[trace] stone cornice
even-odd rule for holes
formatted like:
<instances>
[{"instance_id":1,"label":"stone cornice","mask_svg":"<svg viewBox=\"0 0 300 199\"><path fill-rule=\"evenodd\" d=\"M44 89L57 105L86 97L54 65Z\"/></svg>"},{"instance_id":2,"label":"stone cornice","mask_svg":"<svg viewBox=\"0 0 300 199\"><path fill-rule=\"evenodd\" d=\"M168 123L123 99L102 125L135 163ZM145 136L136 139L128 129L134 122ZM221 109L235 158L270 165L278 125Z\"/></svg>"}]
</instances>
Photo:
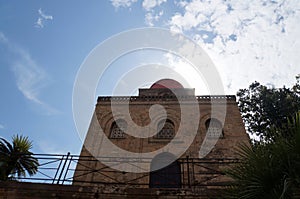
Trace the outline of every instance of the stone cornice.
<instances>
[{"instance_id":1,"label":"stone cornice","mask_svg":"<svg viewBox=\"0 0 300 199\"><path fill-rule=\"evenodd\" d=\"M210 102L219 103L217 102L224 103L236 103L236 96L234 95L213 95L193 96L177 96L172 95L168 96L99 96L96 103L115 102L119 103L123 101L124 102L153 102L157 101L162 102L172 102L177 101L177 98L181 100L186 102L195 100L195 98L200 103L212 103Z\"/></svg>"}]
</instances>

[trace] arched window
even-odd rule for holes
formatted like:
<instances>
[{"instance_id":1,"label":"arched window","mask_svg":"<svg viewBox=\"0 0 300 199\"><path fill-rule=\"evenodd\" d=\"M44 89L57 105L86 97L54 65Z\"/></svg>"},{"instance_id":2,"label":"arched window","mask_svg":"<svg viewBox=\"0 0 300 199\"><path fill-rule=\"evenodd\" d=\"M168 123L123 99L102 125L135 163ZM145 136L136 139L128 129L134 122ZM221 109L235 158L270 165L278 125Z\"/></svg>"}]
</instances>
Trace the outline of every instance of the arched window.
<instances>
[{"instance_id":1,"label":"arched window","mask_svg":"<svg viewBox=\"0 0 300 199\"><path fill-rule=\"evenodd\" d=\"M123 132L125 132L127 128L127 124L125 120L121 119L116 120L118 121L113 122L110 133L110 138L115 139L120 139L125 138L125 133Z\"/></svg>"},{"instance_id":2,"label":"arched window","mask_svg":"<svg viewBox=\"0 0 300 199\"><path fill-rule=\"evenodd\" d=\"M208 137L213 138L222 138L224 137L222 125L220 121L214 118L210 118L212 119L208 119L205 124L206 126L206 132L208 136Z\"/></svg>"},{"instance_id":3,"label":"arched window","mask_svg":"<svg viewBox=\"0 0 300 199\"><path fill-rule=\"evenodd\" d=\"M168 120L163 120L158 123L157 130L160 131L156 134L155 138L160 139L172 139L174 137L175 133L174 125L173 122L167 119Z\"/></svg>"}]
</instances>

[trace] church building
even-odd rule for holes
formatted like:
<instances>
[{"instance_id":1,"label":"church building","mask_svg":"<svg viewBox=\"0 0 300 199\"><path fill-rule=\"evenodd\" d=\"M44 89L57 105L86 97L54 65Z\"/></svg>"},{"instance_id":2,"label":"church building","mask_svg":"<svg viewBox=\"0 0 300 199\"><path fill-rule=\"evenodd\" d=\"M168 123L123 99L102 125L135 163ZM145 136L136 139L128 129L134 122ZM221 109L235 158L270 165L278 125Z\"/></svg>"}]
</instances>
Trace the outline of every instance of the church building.
<instances>
[{"instance_id":1,"label":"church building","mask_svg":"<svg viewBox=\"0 0 300 199\"><path fill-rule=\"evenodd\" d=\"M152 84L151 88L140 88L137 96L102 96L98 97L93 116L83 146L73 179L73 185L98 186L105 190L108 186L112 191L120 191L131 188L156 189L190 189L195 191L214 190L224 187L231 179L224 174L224 169L237 162L237 147L242 143L249 143L249 137L246 132L234 95L197 96L193 88L185 88L177 81L170 79L162 79Z\"/></svg>"}]
</instances>

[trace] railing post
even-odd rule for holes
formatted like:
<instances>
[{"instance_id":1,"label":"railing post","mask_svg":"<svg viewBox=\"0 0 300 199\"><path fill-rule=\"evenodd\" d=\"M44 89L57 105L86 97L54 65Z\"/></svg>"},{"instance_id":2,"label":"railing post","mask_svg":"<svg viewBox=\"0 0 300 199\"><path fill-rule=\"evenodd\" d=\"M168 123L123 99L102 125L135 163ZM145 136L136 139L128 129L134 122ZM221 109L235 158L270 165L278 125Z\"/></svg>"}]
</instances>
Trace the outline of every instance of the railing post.
<instances>
[{"instance_id":1,"label":"railing post","mask_svg":"<svg viewBox=\"0 0 300 199\"><path fill-rule=\"evenodd\" d=\"M181 159L181 163L182 173L182 186L184 189L186 185L185 180L185 168L184 170L185 163L184 159Z\"/></svg>"},{"instance_id":2,"label":"railing post","mask_svg":"<svg viewBox=\"0 0 300 199\"><path fill-rule=\"evenodd\" d=\"M69 168L73 158L73 156L71 155L68 165L66 169L64 177L62 181L62 184L64 184L64 182L67 176L67 174L69 170ZM67 160L66 159L66 161L67 161Z\"/></svg>"},{"instance_id":3,"label":"railing post","mask_svg":"<svg viewBox=\"0 0 300 199\"><path fill-rule=\"evenodd\" d=\"M58 185L61 178L64 171L64 169L66 165L68 159L70 155L70 153L69 151L66 157L65 161L61 170L61 172L57 181L57 183Z\"/></svg>"},{"instance_id":4,"label":"railing post","mask_svg":"<svg viewBox=\"0 0 300 199\"><path fill-rule=\"evenodd\" d=\"M190 174L189 161L189 156L186 156L187 164L187 170L188 184L189 189L191 187L190 182Z\"/></svg>"},{"instance_id":5,"label":"railing post","mask_svg":"<svg viewBox=\"0 0 300 199\"><path fill-rule=\"evenodd\" d=\"M53 185L56 179L56 177L58 173L64 158L64 154L61 159L55 174L53 179L52 183Z\"/></svg>"}]
</instances>

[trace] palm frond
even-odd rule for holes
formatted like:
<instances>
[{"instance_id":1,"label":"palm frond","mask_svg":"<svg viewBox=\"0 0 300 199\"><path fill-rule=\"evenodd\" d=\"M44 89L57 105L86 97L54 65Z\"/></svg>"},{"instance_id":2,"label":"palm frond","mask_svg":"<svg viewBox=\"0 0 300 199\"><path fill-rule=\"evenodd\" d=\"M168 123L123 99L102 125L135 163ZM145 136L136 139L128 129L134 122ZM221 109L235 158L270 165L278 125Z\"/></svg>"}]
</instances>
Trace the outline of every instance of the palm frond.
<instances>
[{"instance_id":1,"label":"palm frond","mask_svg":"<svg viewBox=\"0 0 300 199\"><path fill-rule=\"evenodd\" d=\"M275 128L272 130L276 131L276 138L271 142L265 143L257 143L251 146L247 145L240 145L237 151L241 161L236 165L224 172L234 180L233 184L228 188L232 194L229 198L233 198L254 199L258 198L269 199L277 198L286 199L291 198L300 191L300 116L299 112L288 124L286 129L284 129L284 136L288 132L289 137L283 136L282 129L279 130Z\"/></svg>"},{"instance_id":2,"label":"palm frond","mask_svg":"<svg viewBox=\"0 0 300 199\"><path fill-rule=\"evenodd\" d=\"M39 164L37 158L33 157L33 153L29 151L32 147L32 142L28 138L21 135L17 135L12 137L12 145L6 140L2 138L0 140L0 167L1 171L0 176L0 180L5 180L14 178L15 176L20 177L25 177L26 174L33 175L37 172Z\"/></svg>"}]
</instances>

